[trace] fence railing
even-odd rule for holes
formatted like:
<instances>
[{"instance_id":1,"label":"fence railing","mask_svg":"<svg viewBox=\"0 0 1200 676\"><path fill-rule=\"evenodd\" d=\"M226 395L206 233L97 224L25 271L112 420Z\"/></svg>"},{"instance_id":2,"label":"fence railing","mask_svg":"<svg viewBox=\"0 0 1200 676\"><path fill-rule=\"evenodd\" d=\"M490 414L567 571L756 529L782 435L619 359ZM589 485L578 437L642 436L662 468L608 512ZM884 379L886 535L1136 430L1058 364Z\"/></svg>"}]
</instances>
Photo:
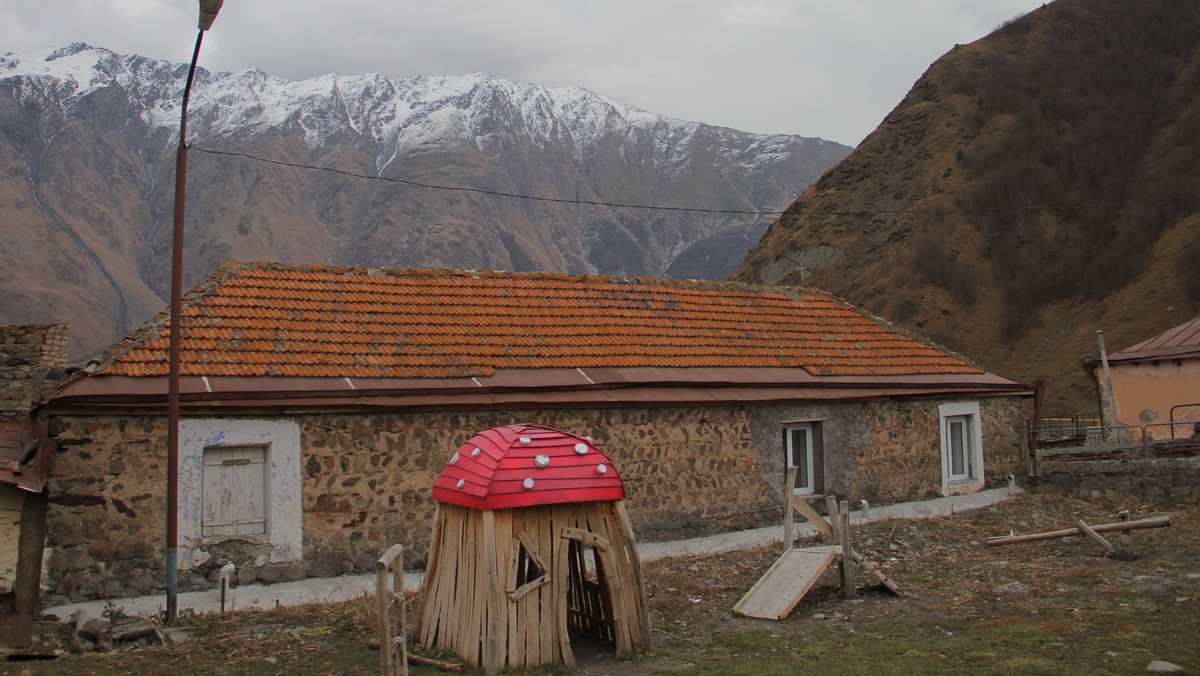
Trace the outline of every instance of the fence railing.
<instances>
[{"instance_id":1,"label":"fence railing","mask_svg":"<svg viewBox=\"0 0 1200 676\"><path fill-rule=\"evenodd\" d=\"M1148 458L1169 454L1200 453L1200 438L1193 434L1194 421L1181 421L1135 425L1104 426L1100 425L1042 427L1035 429L1032 421L1027 421L1027 440L1037 440L1034 462L1035 472L1044 463L1137 457Z\"/></svg>"}]
</instances>

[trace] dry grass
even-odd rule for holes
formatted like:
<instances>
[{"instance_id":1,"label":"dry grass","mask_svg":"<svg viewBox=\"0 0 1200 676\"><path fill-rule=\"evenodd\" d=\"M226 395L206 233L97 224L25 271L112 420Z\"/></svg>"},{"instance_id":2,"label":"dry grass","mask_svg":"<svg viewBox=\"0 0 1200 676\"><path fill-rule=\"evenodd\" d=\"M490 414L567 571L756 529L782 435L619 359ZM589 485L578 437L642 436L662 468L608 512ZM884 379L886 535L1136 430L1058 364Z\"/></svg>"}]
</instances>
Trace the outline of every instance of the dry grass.
<instances>
[{"instance_id":1,"label":"dry grass","mask_svg":"<svg viewBox=\"0 0 1200 676\"><path fill-rule=\"evenodd\" d=\"M1200 669L1200 646L1192 639L1200 630L1200 510L1194 505L1101 504L1035 492L989 508L942 518L879 522L855 530L856 546L903 588L907 596L897 598L879 587L867 587L856 601L841 598L836 570L828 572L788 618L778 623L735 616L730 609L778 555L777 548L763 548L696 558L679 558L648 563L645 570L655 636L655 649L616 663L602 646L581 662L581 674L646 674L684 669L692 673L762 673L806 668L845 673L1062 673L1142 671L1154 658L1174 662L1193 672ZM182 618L192 638L181 645L158 645L98 654L66 655L49 662L7 664L7 672L35 674L216 673L273 674L378 673L378 652L367 645L375 634L375 607L372 597L351 602ZM1133 532L1136 561L1120 562L1104 558L1096 545L1080 537L996 547L983 544L990 535L1038 532L1070 527L1079 517L1092 524L1113 521L1118 508L1131 508L1137 517L1170 513L1172 527ZM413 668L414 675L437 673L429 668Z\"/></svg>"}]
</instances>

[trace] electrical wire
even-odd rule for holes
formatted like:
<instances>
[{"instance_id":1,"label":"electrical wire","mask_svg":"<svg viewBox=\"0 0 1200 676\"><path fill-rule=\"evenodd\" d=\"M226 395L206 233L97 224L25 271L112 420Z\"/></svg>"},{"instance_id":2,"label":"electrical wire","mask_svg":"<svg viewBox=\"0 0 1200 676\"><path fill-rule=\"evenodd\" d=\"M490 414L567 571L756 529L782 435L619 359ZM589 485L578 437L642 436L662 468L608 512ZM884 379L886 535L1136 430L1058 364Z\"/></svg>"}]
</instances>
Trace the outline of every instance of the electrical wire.
<instances>
[{"instance_id":1,"label":"electrical wire","mask_svg":"<svg viewBox=\"0 0 1200 676\"><path fill-rule=\"evenodd\" d=\"M364 174L350 171L271 159L238 152L213 150L189 145L189 149L213 155L229 156L294 168L334 173L354 178L395 183L426 189L470 193L530 201L630 209L717 214L760 216L779 216L787 213L806 216L920 215L925 216L941 216L1023 211L1030 212L1061 211L1125 207L1172 202L1200 198L1200 194L1178 196L1135 201L1063 206L1023 206L952 210L881 209L847 210L788 210L784 211L721 209L648 205L547 197L468 187L438 185L403 179Z\"/></svg>"}]
</instances>

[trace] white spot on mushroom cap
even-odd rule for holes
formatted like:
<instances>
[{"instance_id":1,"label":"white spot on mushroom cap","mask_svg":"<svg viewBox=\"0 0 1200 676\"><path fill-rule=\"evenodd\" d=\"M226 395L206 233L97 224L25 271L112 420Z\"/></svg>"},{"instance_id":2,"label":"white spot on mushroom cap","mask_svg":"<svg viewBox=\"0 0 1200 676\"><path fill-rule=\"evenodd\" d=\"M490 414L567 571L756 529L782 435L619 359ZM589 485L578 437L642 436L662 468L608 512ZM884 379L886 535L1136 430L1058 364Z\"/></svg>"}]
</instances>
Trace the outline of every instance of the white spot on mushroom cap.
<instances>
[{"instance_id":1,"label":"white spot on mushroom cap","mask_svg":"<svg viewBox=\"0 0 1200 676\"><path fill-rule=\"evenodd\" d=\"M534 480L531 478L527 478L523 481L522 485L524 489L529 490L533 488L535 484Z\"/></svg>"},{"instance_id":2,"label":"white spot on mushroom cap","mask_svg":"<svg viewBox=\"0 0 1200 676\"><path fill-rule=\"evenodd\" d=\"M588 445L581 442L574 445L574 449L577 454L582 455L588 453L589 449Z\"/></svg>"},{"instance_id":3,"label":"white spot on mushroom cap","mask_svg":"<svg viewBox=\"0 0 1200 676\"><path fill-rule=\"evenodd\" d=\"M520 437L518 442L522 445L527 446L531 444L531 438L529 437Z\"/></svg>"},{"instance_id":4,"label":"white spot on mushroom cap","mask_svg":"<svg viewBox=\"0 0 1200 676\"><path fill-rule=\"evenodd\" d=\"M457 483L456 487L461 489L465 484L465 479L459 479Z\"/></svg>"},{"instance_id":5,"label":"white spot on mushroom cap","mask_svg":"<svg viewBox=\"0 0 1200 676\"><path fill-rule=\"evenodd\" d=\"M597 473L603 475L607 473L608 469L607 464L600 463L596 469Z\"/></svg>"},{"instance_id":6,"label":"white spot on mushroom cap","mask_svg":"<svg viewBox=\"0 0 1200 676\"><path fill-rule=\"evenodd\" d=\"M457 463L460 457L460 456L459 452L455 451L450 460L450 464L453 465Z\"/></svg>"},{"instance_id":7,"label":"white spot on mushroom cap","mask_svg":"<svg viewBox=\"0 0 1200 676\"><path fill-rule=\"evenodd\" d=\"M535 458L535 465L539 468L543 469L548 467L550 463L550 459L549 455L545 454L538 454Z\"/></svg>"},{"instance_id":8,"label":"white spot on mushroom cap","mask_svg":"<svg viewBox=\"0 0 1200 676\"><path fill-rule=\"evenodd\" d=\"M477 447L475 447L472 452L472 457L477 457L479 456L481 452L481 448Z\"/></svg>"}]
</instances>

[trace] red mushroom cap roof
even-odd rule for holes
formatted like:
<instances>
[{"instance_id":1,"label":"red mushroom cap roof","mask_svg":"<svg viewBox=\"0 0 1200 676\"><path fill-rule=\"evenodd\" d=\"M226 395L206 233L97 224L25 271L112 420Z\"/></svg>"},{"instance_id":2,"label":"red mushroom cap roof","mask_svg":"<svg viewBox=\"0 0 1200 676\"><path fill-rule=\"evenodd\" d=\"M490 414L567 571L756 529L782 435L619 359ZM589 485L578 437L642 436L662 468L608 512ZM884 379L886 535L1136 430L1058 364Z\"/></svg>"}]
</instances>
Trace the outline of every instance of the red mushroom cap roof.
<instances>
[{"instance_id":1,"label":"red mushroom cap roof","mask_svg":"<svg viewBox=\"0 0 1200 676\"><path fill-rule=\"evenodd\" d=\"M455 453L434 483L432 494L434 500L482 510L490 510L575 502L622 500L626 495L619 474L609 458L595 446L590 439L547 427L535 425L509 425L486 430L475 435Z\"/></svg>"}]
</instances>

